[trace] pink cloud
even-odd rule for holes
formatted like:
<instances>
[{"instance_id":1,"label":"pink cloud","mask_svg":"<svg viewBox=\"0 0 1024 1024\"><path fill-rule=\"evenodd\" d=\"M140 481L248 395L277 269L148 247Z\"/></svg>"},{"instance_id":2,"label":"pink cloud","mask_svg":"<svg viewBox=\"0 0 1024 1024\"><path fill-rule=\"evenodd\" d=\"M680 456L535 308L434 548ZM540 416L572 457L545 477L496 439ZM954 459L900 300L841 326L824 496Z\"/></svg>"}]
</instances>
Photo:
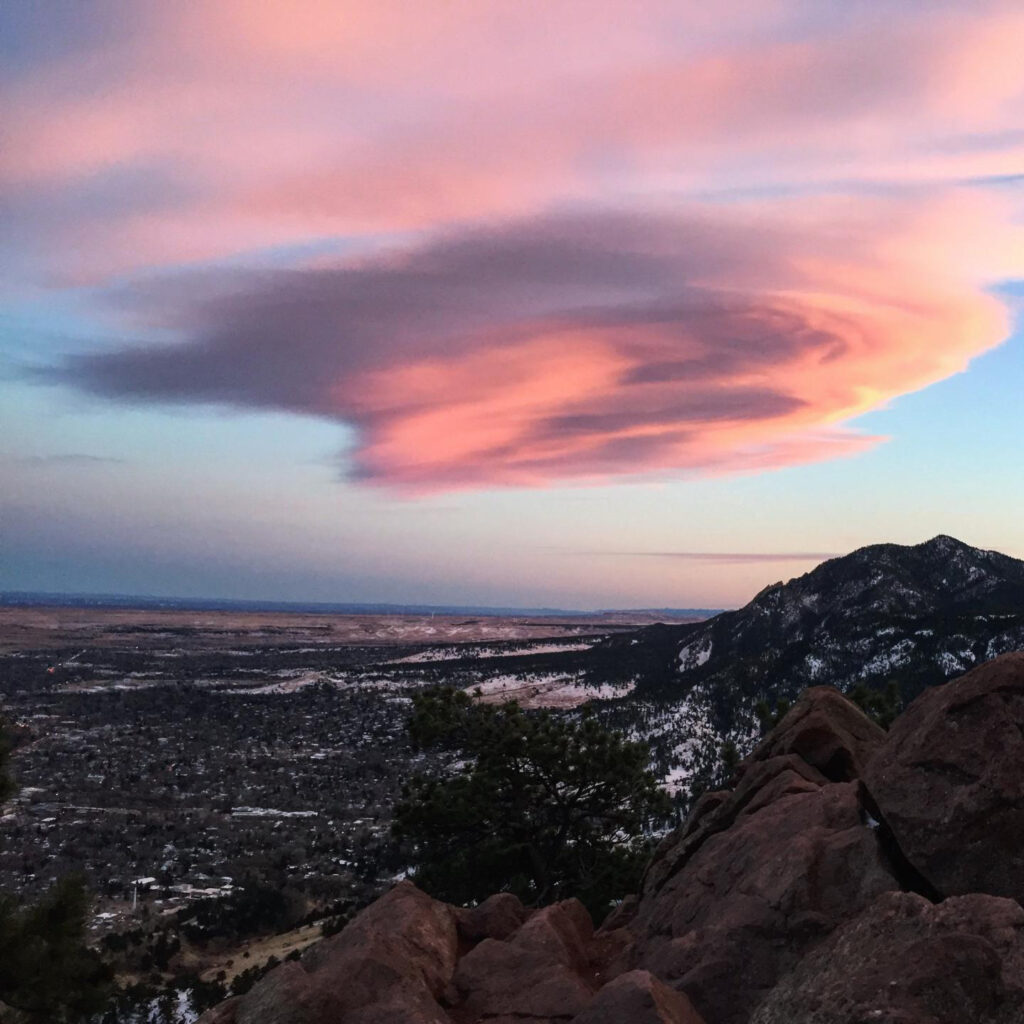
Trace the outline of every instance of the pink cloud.
<instances>
[{"instance_id":1,"label":"pink cloud","mask_svg":"<svg viewBox=\"0 0 1024 1024\"><path fill-rule=\"evenodd\" d=\"M955 372L1007 334L1006 312L985 290L994 281L1024 274L1017 207L963 180L1024 171L1024 68L1013 44L1024 32L1024 16L1016 4L846 5L827 14L795 2L730 2L704 14L667 1L635 4L570 0L525 11L517 0L464 5L385 2L301 5L224 0L198 5L138 4L122 37L31 65L10 82L7 139L0 156L0 186L8 196L12 260L35 285L126 278L112 305L122 327L177 332L181 343L78 358L53 371L60 379L118 399L217 403L325 416L356 429L352 464L358 476L409 491L753 471L860 452L879 442L847 426L856 416ZM361 257L294 259L288 270L247 271L237 266L326 238ZM203 267L230 256L237 269Z\"/></svg>"},{"instance_id":2,"label":"pink cloud","mask_svg":"<svg viewBox=\"0 0 1024 1024\"><path fill-rule=\"evenodd\" d=\"M1020 233L999 226L996 209L971 211L880 200L831 214L832 231L823 236L819 217L805 206L771 222L748 211L692 216L591 212L527 220L493 229L460 232L395 254L303 270L229 274L220 294L189 301L189 280L158 283L134 299L186 338L178 345L78 357L56 372L59 378L112 397L277 408L334 419L355 427L359 439L350 457L358 477L411 492L490 486L531 486L694 473L751 472L861 452L881 440L849 430L845 423L897 396L963 369L972 356L1001 340L1007 330L1006 311L976 285L1010 251L1023 252Z\"/></svg>"},{"instance_id":3,"label":"pink cloud","mask_svg":"<svg viewBox=\"0 0 1024 1024\"><path fill-rule=\"evenodd\" d=\"M0 189L58 188L123 166L160 166L190 202L91 212L88 199L69 215L43 222L22 244L62 253L52 271L83 281L153 265L206 260L317 237L418 230L534 213L558 203L656 201L660 196L719 188L816 187L827 181L934 182L1021 169L1024 140L1012 137L1024 93L1024 70L1011 43L1024 33L1024 16L1014 4L933 4L925 16L911 6L883 10L865 5L807 29L801 4L738 2L720 6L713 19L663 3L550 4L524 17L520 3L481 3L470 18L457 4L250 5L223 1L200 5L133 5L135 31L116 45L40 66L11 85L0 169Z\"/></svg>"}]
</instances>

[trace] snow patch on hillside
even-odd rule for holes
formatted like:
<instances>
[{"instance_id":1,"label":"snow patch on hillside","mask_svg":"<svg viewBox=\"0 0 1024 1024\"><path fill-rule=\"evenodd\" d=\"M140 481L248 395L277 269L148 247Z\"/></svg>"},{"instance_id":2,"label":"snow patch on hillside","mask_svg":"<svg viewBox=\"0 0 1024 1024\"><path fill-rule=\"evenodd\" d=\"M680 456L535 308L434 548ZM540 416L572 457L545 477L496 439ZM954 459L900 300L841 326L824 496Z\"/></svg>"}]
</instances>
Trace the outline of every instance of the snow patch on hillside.
<instances>
[{"instance_id":1,"label":"snow patch on hillside","mask_svg":"<svg viewBox=\"0 0 1024 1024\"><path fill-rule=\"evenodd\" d=\"M969 660L965 660L963 654L959 656L948 651L943 651L936 656L935 660L940 669L948 676L965 672L970 665L973 664L973 659L968 655Z\"/></svg>"},{"instance_id":2,"label":"snow patch on hillside","mask_svg":"<svg viewBox=\"0 0 1024 1024\"><path fill-rule=\"evenodd\" d=\"M683 646L679 653L679 662L681 671L687 671L705 665L710 658L712 651L712 641L710 636L703 636L697 640Z\"/></svg>"},{"instance_id":3,"label":"snow patch on hillside","mask_svg":"<svg viewBox=\"0 0 1024 1024\"><path fill-rule=\"evenodd\" d=\"M465 687L467 692L475 694L485 703L498 703L513 699L525 708L573 708L592 700L610 700L627 696L635 687L635 682L616 684L586 684L579 674L563 673L534 675L497 675Z\"/></svg>"},{"instance_id":4,"label":"snow patch on hillside","mask_svg":"<svg viewBox=\"0 0 1024 1024\"><path fill-rule=\"evenodd\" d=\"M808 676L813 680L818 679L823 673L828 665L823 658L813 654L809 654L805 657L804 662Z\"/></svg>"},{"instance_id":5,"label":"snow patch on hillside","mask_svg":"<svg viewBox=\"0 0 1024 1024\"><path fill-rule=\"evenodd\" d=\"M542 643L511 647L461 647L457 646L430 648L407 656L391 660L388 664L412 664L465 659L517 657L588 650L594 642L571 642L569 643Z\"/></svg>"},{"instance_id":6,"label":"snow patch on hillside","mask_svg":"<svg viewBox=\"0 0 1024 1024\"><path fill-rule=\"evenodd\" d=\"M865 678L883 673L887 673L895 669L910 663L915 650L916 645L914 641L908 638L900 641L887 651L876 655L865 663L860 674Z\"/></svg>"}]
</instances>

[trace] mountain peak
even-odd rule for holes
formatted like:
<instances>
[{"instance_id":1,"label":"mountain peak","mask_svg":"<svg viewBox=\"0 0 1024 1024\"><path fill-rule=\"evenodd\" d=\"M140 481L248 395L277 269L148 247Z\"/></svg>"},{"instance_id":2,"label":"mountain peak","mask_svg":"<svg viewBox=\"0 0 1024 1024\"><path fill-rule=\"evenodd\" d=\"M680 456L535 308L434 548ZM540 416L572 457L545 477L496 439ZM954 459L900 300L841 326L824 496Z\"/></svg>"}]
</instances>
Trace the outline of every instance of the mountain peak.
<instances>
[{"instance_id":1,"label":"mountain peak","mask_svg":"<svg viewBox=\"0 0 1024 1024\"><path fill-rule=\"evenodd\" d=\"M946 534L939 534L929 540L914 546L918 549L933 551L944 554L954 550L980 551L973 547L958 539Z\"/></svg>"},{"instance_id":2,"label":"mountain peak","mask_svg":"<svg viewBox=\"0 0 1024 1024\"><path fill-rule=\"evenodd\" d=\"M662 693L685 693L694 685L736 698L741 688L751 702L768 693L793 697L804 687L827 682L843 689L862 684L880 686L894 679L902 685L905 698L1006 651L1024 648L1024 561L975 547L942 533L917 545L876 544L827 561L798 578L763 589L748 605L697 624L651 636L652 643L665 646L665 667L643 679Z\"/></svg>"}]
</instances>

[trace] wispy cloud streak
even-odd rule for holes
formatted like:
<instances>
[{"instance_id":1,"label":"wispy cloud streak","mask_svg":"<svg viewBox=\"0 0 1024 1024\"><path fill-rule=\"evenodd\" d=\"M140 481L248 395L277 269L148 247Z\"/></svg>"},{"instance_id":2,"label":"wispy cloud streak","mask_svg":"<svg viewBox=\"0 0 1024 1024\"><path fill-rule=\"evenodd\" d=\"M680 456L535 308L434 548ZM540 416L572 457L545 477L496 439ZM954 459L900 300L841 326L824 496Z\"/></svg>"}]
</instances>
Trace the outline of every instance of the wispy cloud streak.
<instances>
[{"instance_id":1,"label":"wispy cloud streak","mask_svg":"<svg viewBox=\"0 0 1024 1024\"><path fill-rule=\"evenodd\" d=\"M793 562L816 563L837 557L839 553L761 552L702 552L668 551L653 552L639 551L621 551L619 552L593 552L589 553L613 557L675 559L688 561L727 564L751 564Z\"/></svg>"}]
</instances>

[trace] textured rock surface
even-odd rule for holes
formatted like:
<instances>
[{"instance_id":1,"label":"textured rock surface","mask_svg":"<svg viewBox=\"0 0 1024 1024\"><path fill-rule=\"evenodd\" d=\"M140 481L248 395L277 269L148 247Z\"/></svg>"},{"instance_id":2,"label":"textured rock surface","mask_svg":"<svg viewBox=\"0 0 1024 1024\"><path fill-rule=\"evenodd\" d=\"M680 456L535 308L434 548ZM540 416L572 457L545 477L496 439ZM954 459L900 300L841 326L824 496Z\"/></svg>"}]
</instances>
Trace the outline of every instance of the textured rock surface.
<instances>
[{"instance_id":1,"label":"textured rock surface","mask_svg":"<svg viewBox=\"0 0 1024 1024\"><path fill-rule=\"evenodd\" d=\"M897 720L866 772L866 787L907 859L943 895L983 892L1024 901L1024 653L1012 653L993 660L950 683L923 693Z\"/></svg>"},{"instance_id":2,"label":"textured rock surface","mask_svg":"<svg viewBox=\"0 0 1024 1024\"><path fill-rule=\"evenodd\" d=\"M710 836L680 870L654 891L645 891L633 929L638 934L633 961L689 995L704 1017L714 1024L738 1024L810 947L880 894L899 887L879 848L875 833L864 824L855 783L837 783L781 795L754 810L741 812L728 830Z\"/></svg>"},{"instance_id":3,"label":"textured rock surface","mask_svg":"<svg viewBox=\"0 0 1024 1024\"><path fill-rule=\"evenodd\" d=\"M215 1017L220 1007L203 1017L203 1024L320 1024L338 1020L358 1020L364 1024L392 1020L416 1020L428 1024L447 1021L436 1000L451 980L457 958L457 935L454 915L449 907L431 899L409 883L401 883L369 907L338 935L310 948L300 962L287 962L266 975L242 998L228 1006L228 1016Z\"/></svg>"},{"instance_id":4,"label":"textured rock surface","mask_svg":"<svg viewBox=\"0 0 1024 1024\"><path fill-rule=\"evenodd\" d=\"M464 940L473 943L481 941L485 938L504 940L514 933L528 918L529 913L518 898L509 893L499 893L491 896L476 907L467 909L457 908L455 911L459 936Z\"/></svg>"},{"instance_id":5,"label":"textured rock surface","mask_svg":"<svg viewBox=\"0 0 1024 1024\"><path fill-rule=\"evenodd\" d=\"M465 1020L504 1016L547 1018L563 1017L570 1018L585 1008L594 992L567 963L550 959L540 950L495 940L486 939L460 961L454 983L458 998L455 1005L463 1011Z\"/></svg>"},{"instance_id":6,"label":"textured rock surface","mask_svg":"<svg viewBox=\"0 0 1024 1024\"><path fill-rule=\"evenodd\" d=\"M812 791L829 781L848 781L857 778L883 743L886 734L853 703L831 688L815 687L807 691L782 720L739 767L733 790L703 794L683 826L660 844L642 884L645 892L658 888L666 878L676 872L708 837L729 828L740 814L747 813L787 793Z\"/></svg>"},{"instance_id":7,"label":"textured rock surface","mask_svg":"<svg viewBox=\"0 0 1024 1024\"><path fill-rule=\"evenodd\" d=\"M865 715L860 708L834 689L827 687L813 687L805 692L777 726L747 758L747 762L754 763L787 754L794 754L833 782L862 778L865 767L886 738L886 732Z\"/></svg>"},{"instance_id":8,"label":"textured rock surface","mask_svg":"<svg viewBox=\"0 0 1024 1024\"><path fill-rule=\"evenodd\" d=\"M1024 1019L1024 910L1013 901L982 895L955 897L935 906L916 894L890 893L881 897L854 920L837 930L777 986L755 1013L750 1024L864 1024L875 1021L905 1024L1017 1024Z\"/></svg>"},{"instance_id":9,"label":"textured rock surface","mask_svg":"<svg viewBox=\"0 0 1024 1024\"><path fill-rule=\"evenodd\" d=\"M468 1019L499 1017L570 1018L582 1011L592 998L596 985L590 975L590 959L587 947L594 931L589 916L578 900L570 900L539 910L505 942L487 938L460 960L453 981L458 1007Z\"/></svg>"},{"instance_id":10,"label":"textured rock surface","mask_svg":"<svg viewBox=\"0 0 1024 1024\"><path fill-rule=\"evenodd\" d=\"M733 791L706 795L683 826L659 847L645 878L638 910L630 926L637 937L631 960L689 995L706 1019L714 1024L742 1023L766 992L817 942L883 892L900 887L874 831L867 827L857 782L830 782L828 777L853 778L886 736L853 704L834 691L814 687L740 767Z\"/></svg>"},{"instance_id":11,"label":"textured rock surface","mask_svg":"<svg viewBox=\"0 0 1024 1024\"><path fill-rule=\"evenodd\" d=\"M573 1024L704 1024L703 1020L688 998L665 985L647 971L637 970L622 975L603 987L584 1011L573 1020Z\"/></svg>"}]
</instances>

